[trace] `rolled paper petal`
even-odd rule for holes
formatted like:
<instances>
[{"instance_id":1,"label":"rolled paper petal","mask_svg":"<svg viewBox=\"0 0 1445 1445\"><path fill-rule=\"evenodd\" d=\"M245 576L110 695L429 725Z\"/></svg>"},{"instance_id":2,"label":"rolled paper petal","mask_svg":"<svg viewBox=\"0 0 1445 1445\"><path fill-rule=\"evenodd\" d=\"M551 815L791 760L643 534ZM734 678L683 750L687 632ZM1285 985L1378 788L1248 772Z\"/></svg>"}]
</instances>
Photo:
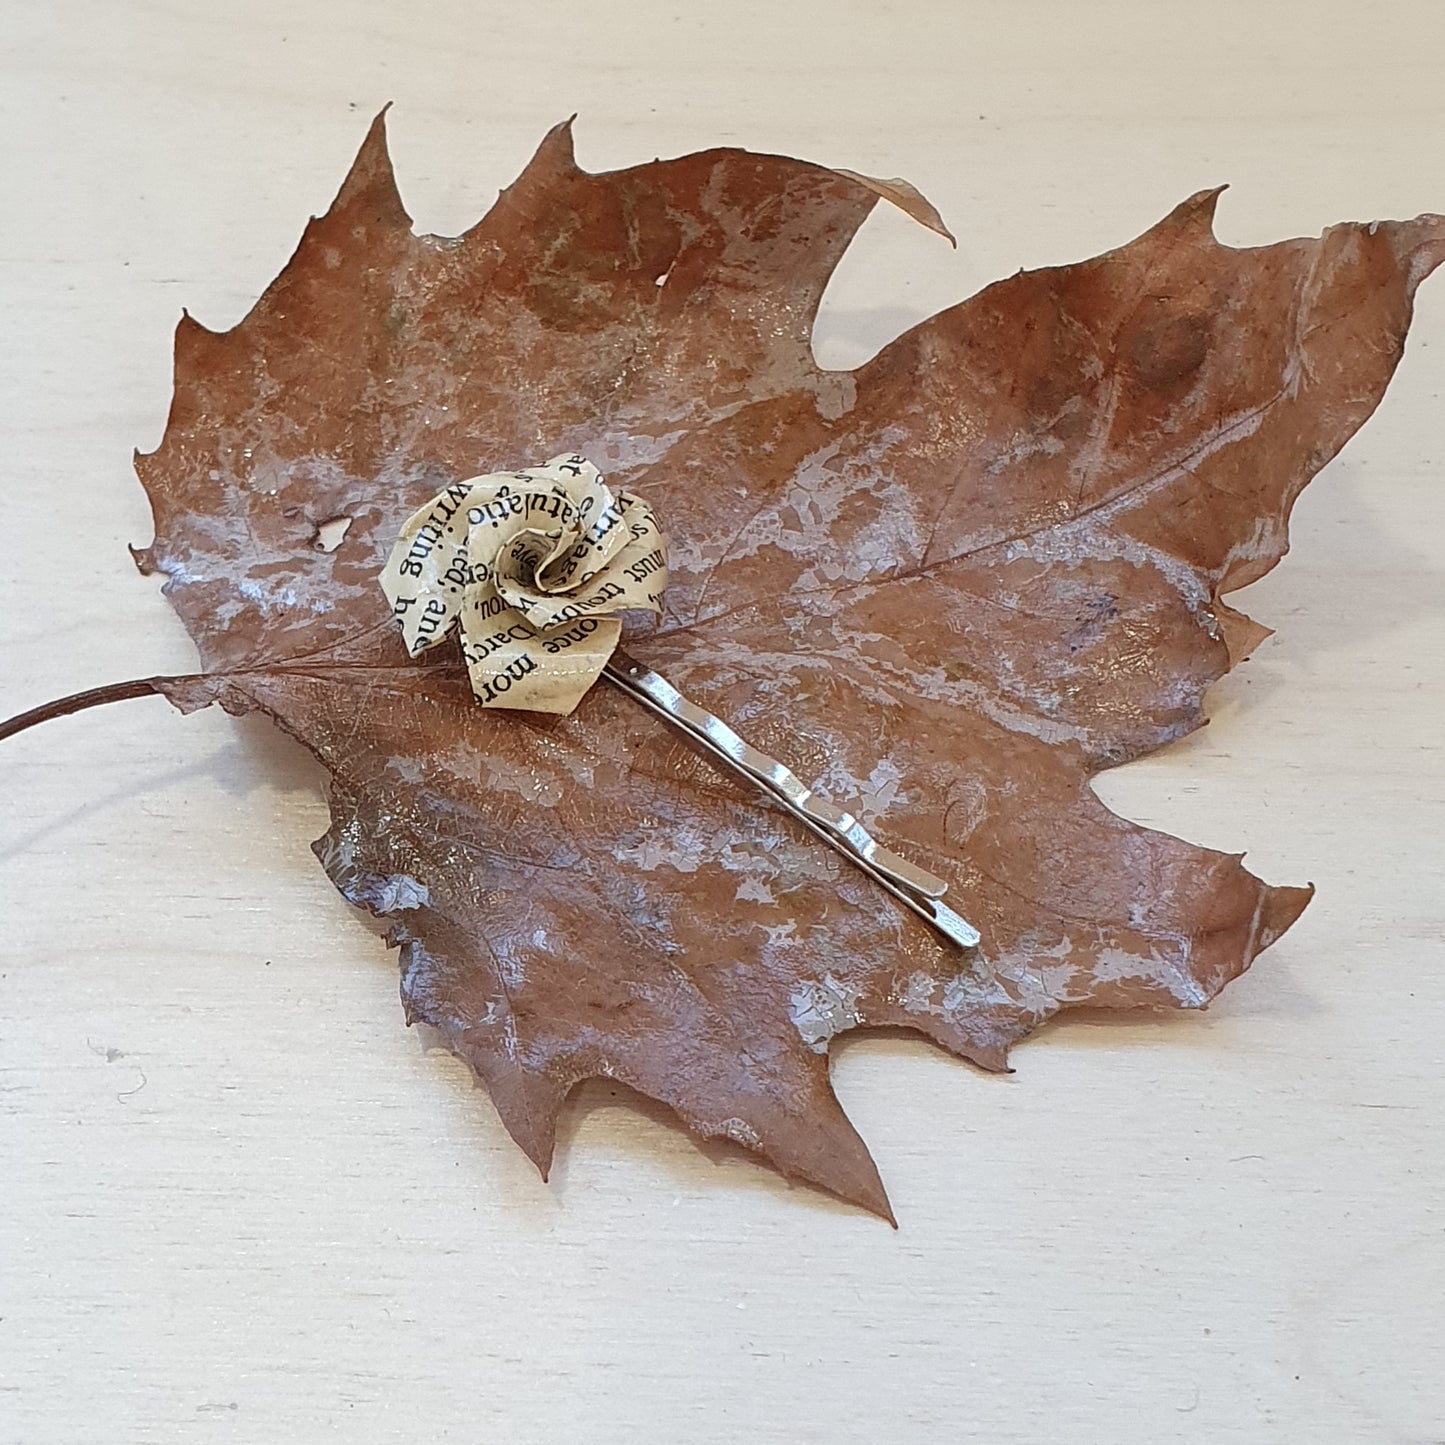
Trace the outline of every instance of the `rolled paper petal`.
<instances>
[{"instance_id":1,"label":"rolled paper petal","mask_svg":"<svg viewBox=\"0 0 1445 1445\"><path fill-rule=\"evenodd\" d=\"M474 692L481 704L569 714L600 674L620 639L621 625L613 615L626 610L658 610L667 579L666 541L646 500L625 491L611 492L592 462L571 453L522 471L484 475L450 486L407 519L379 580L412 657L443 641L456 627Z\"/></svg>"}]
</instances>

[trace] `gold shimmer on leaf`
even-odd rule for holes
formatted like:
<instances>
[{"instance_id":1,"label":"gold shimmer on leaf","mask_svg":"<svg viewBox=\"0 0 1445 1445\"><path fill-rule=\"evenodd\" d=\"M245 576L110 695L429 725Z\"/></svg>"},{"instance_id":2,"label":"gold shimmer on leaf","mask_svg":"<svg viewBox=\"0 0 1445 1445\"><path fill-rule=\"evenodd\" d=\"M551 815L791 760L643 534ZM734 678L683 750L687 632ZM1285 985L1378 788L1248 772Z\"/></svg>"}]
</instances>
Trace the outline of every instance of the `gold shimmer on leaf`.
<instances>
[{"instance_id":1,"label":"gold shimmer on leaf","mask_svg":"<svg viewBox=\"0 0 1445 1445\"><path fill-rule=\"evenodd\" d=\"M156 539L140 558L161 574L211 676L163 685L176 704L268 714L328 768L333 824L316 849L343 895L390 922L408 1018L434 1025L485 1082L509 1131L546 1173L560 1105L578 1080L605 1075L666 1103L698 1134L737 1140L782 1170L890 1218L877 1169L829 1088L828 1041L855 1026L906 1026L986 1069L1004 1069L1010 1046L1062 1008L1201 1007L1295 920L1310 892L1264 885L1232 857L1118 819L1091 792L1090 777L1199 727L1203 692L1266 633L1219 600L1278 562L1294 497L1373 411L1400 356L1416 285L1441 260L1445 221L1336 226L1320 238L1236 251L1213 239L1213 193L1193 198L1131 244L1081 264L1018 274L913 328L852 374L820 371L810 348L812 321L831 270L881 194L942 229L916 191L785 158L722 149L597 176L580 171L562 125L476 227L455 240L415 235L397 194L379 117L330 211L309 225L292 260L242 323L224 335L181 321L171 419L159 449L136 463L155 510ZM405 520L449 486L572 451L651 506L668 540L670 575L659 616L630 616L621 639L628 652L827 796L846 799L876 839L948 882L948 901L982 930L977 950L952 948L869 879L615 688L592 687L569 717L478 707L454 639L411 659L377 581ZM334 551L316 543L322 525L351 519Z\"/></svg>"}]
</instances>

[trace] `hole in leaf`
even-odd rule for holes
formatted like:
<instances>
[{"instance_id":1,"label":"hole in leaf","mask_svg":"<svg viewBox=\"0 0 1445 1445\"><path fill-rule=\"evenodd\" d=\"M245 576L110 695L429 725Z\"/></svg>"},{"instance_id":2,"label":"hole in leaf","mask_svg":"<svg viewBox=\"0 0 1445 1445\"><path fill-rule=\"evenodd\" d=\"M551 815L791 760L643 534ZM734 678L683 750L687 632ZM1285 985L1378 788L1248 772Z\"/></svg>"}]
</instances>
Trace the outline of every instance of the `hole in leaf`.
<instances>
[{"instance_id":1,"label":"hole in leaf","mask_svg":"<svg viewBox=\"0 0 1445 1445\"><path fill-rule=\"evenodd\" d=\"M343 515L326 520L318 525L314 541L315 547L323 552L332 553L340 546L353 520L350 516Z\"/></svg>"}]
</instances>

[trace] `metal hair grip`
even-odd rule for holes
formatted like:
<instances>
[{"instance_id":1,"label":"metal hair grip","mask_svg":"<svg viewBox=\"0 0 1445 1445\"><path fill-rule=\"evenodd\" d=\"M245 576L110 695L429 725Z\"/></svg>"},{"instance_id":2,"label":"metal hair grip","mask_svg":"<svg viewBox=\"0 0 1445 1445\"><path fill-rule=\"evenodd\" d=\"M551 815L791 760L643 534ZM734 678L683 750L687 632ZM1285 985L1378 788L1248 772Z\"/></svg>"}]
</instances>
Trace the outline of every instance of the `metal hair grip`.
<instances>
[{"instance_id":1,"label":"metal hair grip","mask_svg":"<svg viewBox=\"0 0 1445 1445\"><path fill-rule=\"evenodd\" d=\"M642 705L684 732L714 758L767 791L780 805L819 838L875 880L896 899L961 948L974 948L980 941L979 931L941 901L948 883L878 843L853 815L810 789L784 765L754 748L719 718L685 698L661 676L618 650L603 670L603 677Z\"/></svg>"}]
</instances>

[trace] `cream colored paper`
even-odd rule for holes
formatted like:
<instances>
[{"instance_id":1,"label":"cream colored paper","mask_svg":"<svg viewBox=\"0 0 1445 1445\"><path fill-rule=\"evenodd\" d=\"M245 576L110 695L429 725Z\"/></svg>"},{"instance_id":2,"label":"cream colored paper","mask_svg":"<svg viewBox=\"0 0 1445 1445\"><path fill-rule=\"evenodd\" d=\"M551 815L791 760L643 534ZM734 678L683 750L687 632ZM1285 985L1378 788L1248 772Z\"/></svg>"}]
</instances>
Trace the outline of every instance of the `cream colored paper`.
<instances>
[{"instance_id":1,"label":"cream colored paper","mask_svg":"<svg viewBox=\"0 0 1445 1445\"><path fill-rule=\"evenodd\" d=\"M611 492L593 463L572 453L526 470L475 477L449 487L407 519L380 579L412 657L441 642L457 626L474 693L483 705L569 714L601 672L619 641L621 625L613 614L626 610L658 610L667 579L666 544L649 504L627 491Z\"/></svg>"}]
</instances>

